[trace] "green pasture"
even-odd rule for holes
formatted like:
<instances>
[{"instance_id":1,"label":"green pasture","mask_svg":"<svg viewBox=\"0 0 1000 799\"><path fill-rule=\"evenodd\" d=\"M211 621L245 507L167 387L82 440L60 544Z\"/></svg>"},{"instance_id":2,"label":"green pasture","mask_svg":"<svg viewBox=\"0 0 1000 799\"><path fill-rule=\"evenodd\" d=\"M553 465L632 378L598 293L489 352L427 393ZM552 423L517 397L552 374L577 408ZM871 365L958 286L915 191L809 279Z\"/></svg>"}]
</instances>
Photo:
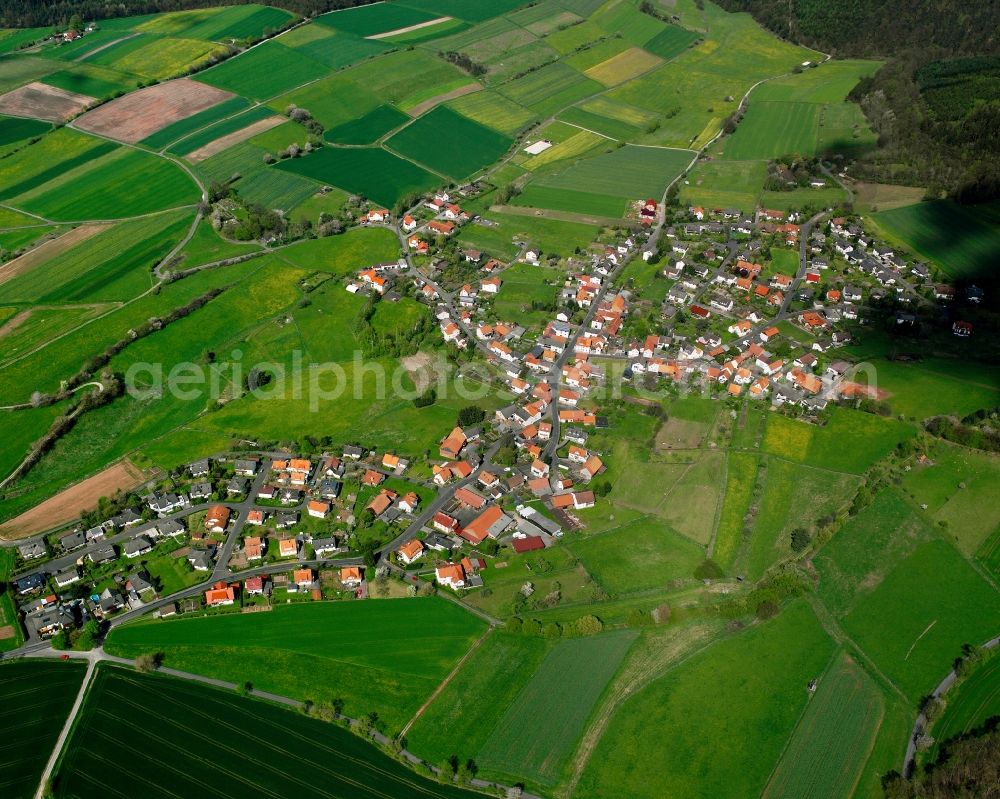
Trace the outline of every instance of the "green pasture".
<instances>
[{"instance_id":1,"label":"green pasture","mask_svg":"<svg viewBox=\"0 0 1000 799\"><path fill-rule=\"evenodd\" d=\"M595 705L626 655L637 634L633 631L617 631L597 636L560 641L544 658L531 678L499 719L479 753L477 763L485 770L528 780L533 783L551 786L559 780L566 762L583 732Z\"/></svg>"},{"instance_id":2,"label":"green pasture","mask_svg":"<svg viewBox=\"0 0 1000 799\"><path fill-rule=\"evenodd\" d=\"M345 713L356 717L376 710L391 732L399 729L436 687L484 629L481 620L450 603L434 598L420 599L318 603L277 607L268 614L227 615L162 622L144 622L117 628L106 644L111 652L131 658L148 651L163 651L165 665L241 683L249 681L262 690L318 701L345 700ZM326 670L335 669L338 679L329 681Z\"/></svg>"},{"instance_id":3,"label":"green pasture","mask_svg":"<svg viewBox=\"0 0 1000 799\"><path fill-rule=\"evenodd\" d=\"M617 710L588 761L577 789L581 796L627 795L636 799L670 796L718 798L760 795L808 699L807 683L820 675L834 648L807 603L798 602L785 609L777 618L732 635L691 656L631 695ZM733 729L748 731L743 735L731 735Z\"/></svg>"},{"instance_id":4,"label":"green pasture","mask_svg":"<svg viewBox=\"0 0 1000 799\"><path fill-rule=\"evenodd\" d=\"M328 141L339 144L371 144L386 134L410 120L408 116L391 105L381 105L357 118L326 131L324 135Z\"/></svg>"},{"instance_id":5,"label":"green pasture","mask_svg":"<svg viewBox=\"0 0 1000 799\"><path fill-rule=\"evenodd\" d=\"M632 199L648 197L660 198L669 183L685 169L692 156L689 151L649 147L628 146L582 160L558 172L548 174L539 179L539 184L547 187L606 194L611 196Z\"/></svg>"}]
</instances>

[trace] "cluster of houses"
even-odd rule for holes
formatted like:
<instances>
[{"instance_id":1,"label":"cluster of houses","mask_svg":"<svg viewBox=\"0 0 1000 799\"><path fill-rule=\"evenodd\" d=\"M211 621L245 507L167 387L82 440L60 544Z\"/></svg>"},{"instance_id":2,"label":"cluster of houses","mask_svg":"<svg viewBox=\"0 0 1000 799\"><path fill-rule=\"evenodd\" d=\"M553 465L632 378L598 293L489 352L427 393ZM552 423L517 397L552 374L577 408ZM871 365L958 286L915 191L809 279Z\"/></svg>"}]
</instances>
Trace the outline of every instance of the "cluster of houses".
<instances>
[{"instance_id":1,"label":"cluster of houses","mask_svg":"<svg viewBox=\"0 0 1000 799\"><path fill-rule=\"evenodd\" d=\"M429 255L432 240L439 236L452 236L459 226L469 221L470 217L453 199L447 191L437 193L425 203L425 207L433 216L428 220L419 219L411 214L404 215L400 225L403 232L407 234L407 246L416 255Z\"/></svg>"},{"instance_id":2,"label":"cluster of houses","mask_svg":"<svg viewBox=\"0 0 1000 799\"><path fill-rule=\"evenodd\" d=\"M398 301L400 295L392 290L399 273L406 269L407 265L404 259L394 261L374 264L358 272L355 278L347 282L346 289L350 294L364 294L393 301Z\"/></svg>"}]
</instances>

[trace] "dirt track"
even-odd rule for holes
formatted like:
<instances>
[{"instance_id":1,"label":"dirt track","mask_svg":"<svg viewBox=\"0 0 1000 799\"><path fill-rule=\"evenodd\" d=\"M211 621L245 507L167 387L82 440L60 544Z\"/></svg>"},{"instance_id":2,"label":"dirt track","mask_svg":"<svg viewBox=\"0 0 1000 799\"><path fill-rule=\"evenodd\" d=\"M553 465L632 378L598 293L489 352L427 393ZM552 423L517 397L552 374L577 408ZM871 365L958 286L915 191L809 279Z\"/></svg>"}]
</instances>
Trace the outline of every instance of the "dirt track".
<instances>
[{"instance_id":1,"label":"dirt track","mask_svg":"<svg viewBox=\"0 0 1000 799\"><path fill-rule=\"evenodd\" d=\"M20 87L0 96L0 114L36 118L54 122L64 122L95 102L95 98L54 87L38 82L34 82Z\"/></svg>"},{"instance_id":2,"label":"dirt track","mask_svg":"<svg viewBox=\"0 0 1000 799\"><path fill-rule=\"evenodd\" d=\"M478 83L471 83L464 86L459 87L451 91L429 98L410 109L407 113L414 118L418 117L427 111L439 104L480 90L484 87Z\"/></svg>"},{"instance_id":3,"label":"dirt track","mask_svg":"<svg viewBox=\"0 0 1000 799\"><path fill-rule=\"evenodd\" d=\"M18 257L0 266L0 285L18 276L27 272L61 254L78 244L94 236L107 228L108 224L95 223L81 225L56 238L49 240Z\"/></svg>"},{"instance_id":4,"label":"dirt track","mask_svg":"<svg viewBox=\"0 0 1000 799\"><path fill-rule=\"evenodd\" d=\"M451 20L451 16L443 16L431 20L405 27L365 37L369 39L377 40L407 33L429 27Z\"/></svg>"},{"instance_id":5,"label":"dirt track","mask_svg":"<svg viewBox=\"0 0 1000 799\"><path fill-rule=\"evenodd\" d=\"M185 158L191 163L197 163L204 160L256 135L283 123L285 119L279 116L274 116L256 122L242 129L219 138L188 154Z\"/></svg>"},{"instance_id":6,"label":"dirt track","mask_svg":"<svg viewBox=\"0 0 1000 799\"><path fill-rule=\"evenodd\" d=\"M79 129L128 143L135 143L173 123L191 116L232 97L230 93L184 77L133 92L103 105L80 117L75 124Z\"/></svg>"},{"instance_id":7,"label":"dirt track","mask_svg":"<svg viewBox=\"0 0 1000 799\"><path fill-rule=\"evenodd\" d=\"M113 495L119 489L126 490L143 482L145 477L139 469L126 460L110 467L101 472L74 485L0 526L0 539L13 540L28 537L73 520L83 511L94 507L100 497Z\"/></svg>"}]
</instances>

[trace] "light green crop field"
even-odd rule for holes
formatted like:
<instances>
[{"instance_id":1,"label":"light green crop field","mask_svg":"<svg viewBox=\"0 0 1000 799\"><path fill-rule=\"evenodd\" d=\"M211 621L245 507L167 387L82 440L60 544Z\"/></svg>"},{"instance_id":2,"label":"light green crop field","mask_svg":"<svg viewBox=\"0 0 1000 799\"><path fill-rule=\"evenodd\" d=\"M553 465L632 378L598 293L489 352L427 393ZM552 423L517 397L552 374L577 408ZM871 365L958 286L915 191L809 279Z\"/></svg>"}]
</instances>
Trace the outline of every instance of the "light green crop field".
<instances>
[{"instance_id":1,"label":"light green crop field","mask_svg":"<svg viewBox=\"0 0 1000 799\"><path fill-rule=\"evenodd\" d=\"M477 761L483 769L501 774L518 775L535 783L551 786L558 780L567 759L571 754L599 697L617 670L637 635L634 631L618 631L588 638L570 639L559 642L542 661L530 680L499 720L480 751Z\"/></svg>"},{"instance_id":2,"label":"light green crop field","mask_svg":"<svg viewBox=\"0 0 1000 799\"><path fill-rule=\"evenodd\" d=\"M679 175L690 162L693 155L690 151L649 147L627 146L580 161L559 172L548 174L539 180L539 184L548 187L607 194L611 196L633 199L648 197L660 198L668 184Z\"/></svg>"},{"instance_id":3,"label":"light green crop field","mask_svg":"<svg viewBox=\"0 0 1000 799\"><path fill-rule=\"evenodd\" d=\"M819 799L836 799L853 794L881 723L884 712L884 700L877 685L848 655L841 653L820 679L817 691L811 699L762 795L765 799L793 798L807 796Z\"/></svg>"},{"instance_id":4,"label":"light green crop field","mask_svg":"<svg viewBox=\"0 0 1000 799\"><path fill-rule=\"evenodd\" d=\"M695 654L629 697L617 710L586 765L577 790L581 796L626 795L638 799L671 796L700 797L743 797L761 794L808 699L807 682L820 674L835 649L806 602L798 602L785 609L777 618L724 639ZM752 737L728 734L732 729L754 730Z\"/></svg>"},{"instance_id":5,"label":"light green crop field","mask_svg":"<svg viewBox=\"0 0 1000 799\"><path fill-rule=\"evenodd\" d=\"M136 791L151 797L208 792L222 796L238 785L267 794L280 795L290 790L305 796L350 796L359 799L401 799L412 797L454 799L471 799L481 795L458 787L443 785L418 775L366 741L339 726L309 718L289 708L249 698L201 684L153 675L143 675L118 667L100 667L61 761L55 796L87 799L115 792L126 796ZM115 763L102 743L116 739L127 734L136 759L127 764ZM246 735L248 729L281 730L279 736ZM309 776L302 773L297 763L305 757L313 764ZM200 757L191 758L190 742L197 741ZM240 757L238 774L233 769L235 756ZM155 728L144 720L156 718Z\"/></svg>"},{"instance_id":6,"label":"light green crop field","mask_svg":"<svg viewBox=\"0 0 1000 799\"><path fill-rule=\"evenodd\" d=\"M627 206L625 199L620 197L610 197L604 194L547 187L533 184L512 200L513 205L560 210L584 215L588 214L607 217L623 217Z\"/></svg>"},{"instance_id":7,"label":"light green crop field","mask_svg":"<svg viewBox=\"0 0 1000 799\"><path fill-rule=\"evenodd\" d=\"M83 679L85 670L82 664L24 660L4 664L0 669L0 698L3 709L0 715L7 727L16 724L20 731L4 746L4 794L11 797L29 797L33 795L50 754L72 705Z\"/></svg>"},{"instance_id":8,"label":"light green crop field","mask_svg":"<svg viewBox=\"0 0 1000 799\"><path fill-rule=\"evenodd\" d=\"M512 135L537 118L532 111L494 91L489 90L470 93L451 101L446 105L464 116L507 135Z\"/></svg>"},{"instance_id":9,"label":"light green crop field","mask_svg":"<svg viewBox=\"0 0 1000 799\"><path fill-rule=\"evenodd\" d=\"M398 730L434 689L485 628L478 618L442 599L419 599L321 603L277 607L268 614L230 615L163 622L145 622L118 628L108 641L109 650L129 658L148 651L163 651L165 665L241 683L249 681L261 689L302 699L329 701L339 696L345 700L345 713L356 717L376 710L391 730ZM328 669L335 669L337 680L328 679Z\"/></svg>"},{"instance_id":10,"label":"light green crop field","mask_svg":"<svg viewBox=\"0 0 1000 799\"><path fill-rule=\"evenodd\" d=\"M199 198L197 187L188 174L176 164L137 149L122 147L95 159L88 159L79 166L58 176L15 198L12 202L26 210L55 220L114 219L195 204Z\"/></svg>"},{"instance_id":11,"label":"light green crop field","mask_svg":"<svg viewBox=\"0 0 1000 799\"><path fill-rule=\"evenodd\" d=\"M800 73L777 78L767 82L754 90L753 100L810 102L823 104L844 102L850 92L861 79L873 75L881 64L875 61L838 59L823 63L814 68L806 69Z\"/></svg>"}]
</instances>

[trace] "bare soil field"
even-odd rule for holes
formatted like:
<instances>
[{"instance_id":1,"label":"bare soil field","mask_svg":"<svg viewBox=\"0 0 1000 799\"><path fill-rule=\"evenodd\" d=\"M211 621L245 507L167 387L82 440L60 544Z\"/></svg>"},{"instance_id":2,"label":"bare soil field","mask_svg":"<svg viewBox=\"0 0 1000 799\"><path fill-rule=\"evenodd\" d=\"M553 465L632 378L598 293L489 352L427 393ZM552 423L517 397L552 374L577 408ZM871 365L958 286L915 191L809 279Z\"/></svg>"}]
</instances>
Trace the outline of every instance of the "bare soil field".
<instances>
[{"instance_id":1,"label":"bare soil field","mask_svg":"<svg viewBox=\"0 0 1000 799\"><path fill-rule=\"evenodd\" d=\"M457 88L450 91L427 99L409 109L406 113L415 118L421 116L422 114L440 104L480 90L484 87L478 83L471 83Z\"/></svg>"},{"instance_id":2,"label":"bare soil field","mask_svg":"<svg viewBox=\"0 0 1000 799\"><path fill-rule=\"evenodd\" d=\"M94 236L107 228L110 224L98 223L81 225L56 238L47 241L18 257L0 266L0 285L18 276L27 272L61 254L80 243Z\"/></svg>"},{"instance_id":3,"label":"bare soil field","mask_svg":"<svg viewBox=\"0 0 1000 799\"><path fill-rule=\"evenodd\" d=\"M279 125L286 121L283 117L276 116L260 120L242 129L221 137L189 153L185 158L192 163L198 163L252 137Z\"/></svg>"},{"instance_id":4,"label":"bare soil field","mask_svg":"<svg viewBox=\"0 0 1000 799\"><path fill-rule=\"evenodd\" d=\"M54 122L64 122L96 102L95 98L51 86L38 82L34 82L0 95L0 114L41 119Z\"/></svg>"},{"instance_id":5,"label":"bare soil field","mask_svg":"<svg viewBox=\"0 0 1000 799\"><path fill-rule=\"evenodd\" d=\"M0 526L0 539L13 540L28 537L73 520L83 511L93 507L101 496L110 496L120 489L127 490L143 482L146 478L142 471L126 460L106 469L74 485Z\"/></svg>"},{"instance_id":6,"label":"bare soil field","mask_svg":"<svg viewBox=\"0 0 1000 799\"><path fill-rule=\"evenodd\" d=\"M83 116L76 122L76 126L83 130L127 143L135 143L173 123L191 116L232 97L231 93L186 78L182 78L136 91L105 104Z\"/></svg>"}]
</instances>

